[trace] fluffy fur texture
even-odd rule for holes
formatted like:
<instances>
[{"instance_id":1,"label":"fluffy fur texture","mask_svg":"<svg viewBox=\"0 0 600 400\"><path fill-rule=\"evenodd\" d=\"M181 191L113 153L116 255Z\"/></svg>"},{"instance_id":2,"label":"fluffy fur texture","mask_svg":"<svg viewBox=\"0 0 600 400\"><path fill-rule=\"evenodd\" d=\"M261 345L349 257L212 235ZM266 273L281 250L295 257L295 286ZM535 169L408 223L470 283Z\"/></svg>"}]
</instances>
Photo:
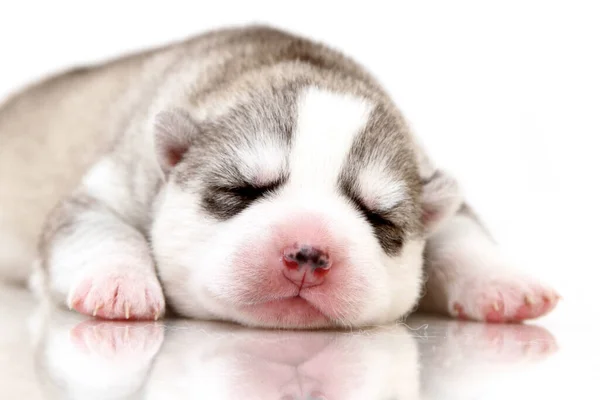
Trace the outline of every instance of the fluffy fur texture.
<instances>
[{"instance_id":1,"label":"fluffy fur texture","mask_svg":"<svg viewBox=\"0 0 600 400\"><path fill-rule=\"evenodd\" d=\"M229 320L252 326L302 328L382 324L402 317L416 307L422 287L424 248L427 289L422 308L477 320L510 321L540 316L555 306L556 293L505 271L494 244L465 206L456 181L438 168L427 158L389 97L368 73L334 49L264 26L216 31L159 49L55 77L14 96L0 111L0 146L6 155L0 159L0 238L8 238L0 249L0 266L17 280L30 272L26 265L36 260L38 279L46 296L84 314L113 319L149 319L162 317L168 309L177 314L196 318ZM285 277L285 249L304 246L315 248L327 256L331 266L321 284L309 287ZM301 263L292 267L308 272Z\"/></svg>"}]
</instances>

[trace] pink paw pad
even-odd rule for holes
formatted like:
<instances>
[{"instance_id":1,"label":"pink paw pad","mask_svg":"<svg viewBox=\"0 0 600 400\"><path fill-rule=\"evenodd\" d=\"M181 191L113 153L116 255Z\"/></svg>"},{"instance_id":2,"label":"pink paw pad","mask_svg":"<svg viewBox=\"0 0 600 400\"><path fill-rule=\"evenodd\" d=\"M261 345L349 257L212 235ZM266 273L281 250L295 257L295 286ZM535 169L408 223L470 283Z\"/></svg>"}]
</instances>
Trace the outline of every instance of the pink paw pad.
<instances>
[{"instance_id":1,"label":"pink paw pad","mask_svg":"<svg viewBox=\"0 0 600 400\"><path fill-rule=\"evenodd\" d=\"M164 313L165 305L163 293L156 277L150 274L144 274L137 272L115 272L84 278L72 291L68 300L68 307L84 314L105 319L118 320L156 320Z\"/></svg>"},{"instance_id":2,"label":"pink paw pad","mask_svg":"<svg viewBox=\"0 0 600 400\"><path fill-rule=\"evenodd\" d=\"M548 313L554 309L561 296L550 290L542 290L532 293L525 294L511 290L507 290L506 292L486 293L470 298L466 297L451 304L453 313L457 318L465 320L479 320L492 323L501 323L520 322L525 320L538 318Z\"/></svg>"},{"instance_id":3,"label":"pink paw pad","mask_svg":"<svg viewBox=\"0 0 600 400\"><path fill-rule=\"evenodd\" d=\"M486 322L519 322L524 320L538 318L550 312L557 304L559 297L556 293L547 293L549 294L524 295L521 300L511 307L513 311L509 311L502 300L496 302L490 306L485 316Z\"/></svg>"}]
</instances>

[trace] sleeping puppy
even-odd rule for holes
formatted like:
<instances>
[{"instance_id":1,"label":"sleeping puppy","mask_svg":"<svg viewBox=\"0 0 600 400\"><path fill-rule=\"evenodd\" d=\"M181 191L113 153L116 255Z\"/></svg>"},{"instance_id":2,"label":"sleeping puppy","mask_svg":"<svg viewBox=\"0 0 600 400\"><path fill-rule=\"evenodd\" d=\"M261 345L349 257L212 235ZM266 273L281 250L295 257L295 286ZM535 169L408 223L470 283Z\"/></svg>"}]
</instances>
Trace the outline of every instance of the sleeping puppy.
<instances>
[{"instance_id":1,"label":"sleeping puppy","mask_svg":"<svg viewBox=\"0 0 600 400\"><path fill-rule=\"evenodd\" d=\"M175 315L204 319L233 321L250 326L281 328L348 327L390 323L420 306L423 310L489 322L519 321L548 313L555 305L559 295L537 282L508 270L491 238L464 201L456 181L428 158L388 95L362 67L331 48L265 26L217 30L182 42L91 67L74 70L38 84L10 98L0 111L0 267L14 279L23 279L32 263L35 268L31 283L53 301L92 316L109 319L156 319L164 316L167 308Z\"/></svg>"}]
</instances>

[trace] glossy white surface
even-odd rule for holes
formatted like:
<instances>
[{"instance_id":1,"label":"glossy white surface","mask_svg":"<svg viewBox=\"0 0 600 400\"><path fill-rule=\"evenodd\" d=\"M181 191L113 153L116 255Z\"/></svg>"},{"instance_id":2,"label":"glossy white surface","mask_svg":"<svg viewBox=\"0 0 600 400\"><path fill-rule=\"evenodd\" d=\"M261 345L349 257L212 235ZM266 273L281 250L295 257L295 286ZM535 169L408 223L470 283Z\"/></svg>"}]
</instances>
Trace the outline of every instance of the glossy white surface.
<instances>
[{"instance_id":1,"label":"glossy white surface","mask_svg":"<svg viewBox=\"0 0 600 400\"><path fill-rule=\"evenodd\" d=\"M43 311L27 293L19 289L0 287L0 314L3 320L0 335L0 399L259 399L263 400L412 399L532 399L565 398L580 394L592 399L600 372L595 332L582 326L554 323L554 328L530 325L490 325L446 320L428 316L413 316L405 324L348 332L300 332L253 330L225 324L177 320L153 323L114 323L90 320L69 311Z\"/></svg>"},{"instance_id":2,"label":"glossy white surface","mask_svg":"<svg viewBox=\"0 0 600 400\"><path fill-rule=\"evenodd\" d=\"M224 382L232 393L244 383L244 399L256 398L256 390L277 376L274 371L298 371L287 367L262 368L271 353L301 347L303 360L316 360L328 368L318 381L350 388L348 393L325 393L327 399L377 398L375 387L389 388L387 400L398 398L446 399L599 399L600 364L598 304L598 231L600 193L598 187L600 124L600 59L598 55L600 2L531 0L427 2L400 0L393 2L328 2L222 1L209 3L174 0L144 4L142 18L139 2L105 1L91 12L89 3L72 0L26 0L0 3L0 47L2 51L0 101L15 90L48 73L192 35L214 27L260 21L302 33L336 46L366 65L382 81L438 161L462 179L468 197L517 267L551 283L565 297L553 315L530 326L492 326L426 319L427 327L415 331L396 326L389 335L373 332L354 336L353 340L331 333L325 347L329 360L318 359L316 350L298 338L295 346L268 346L273 335L238 331L216 335L209 324L181 322L136 331L112 352L103 351L102 340L85 352L72 344L70 332L80 319L64 312L43 323L26 293L0 287L0 399L83 398L119 398L118 379L104 375L110 372L137 391L137 398L184 398L187 390L199 398L220 399L215 387ZM136 382L127 366L144 365L144 357L154 357L152 365L138 372L148 379ZM302 371L270 396L276 400L302 381ZM361 377L380 377L366 390L364 382L335 374L338 369L349 376L352 367ZM225 371L209 385L200 380L201 371L217 371ZM232 361L232 354L252 365L254 376ZM119 327L110 324L96 330L118 335ZM248 340L252 354L234 342ZM419 326L425 321L411 320L409 326ZM156 355L151 344L161 342ZM282 343L291 334L280 333ZM89 393L96 386L105 392Z\"/></svg>"}]
</instances>

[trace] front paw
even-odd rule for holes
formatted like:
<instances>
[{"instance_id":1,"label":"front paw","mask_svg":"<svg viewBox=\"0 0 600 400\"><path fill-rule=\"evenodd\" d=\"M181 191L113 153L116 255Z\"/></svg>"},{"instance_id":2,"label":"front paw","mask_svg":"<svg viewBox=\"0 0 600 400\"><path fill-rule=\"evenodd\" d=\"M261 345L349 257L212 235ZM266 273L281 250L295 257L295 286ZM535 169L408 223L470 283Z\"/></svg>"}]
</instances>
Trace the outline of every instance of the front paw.
<instances>
[{"instance_id":1,"label":"front paw","mask_svg":"<svg viewBox=\"0 0 600 400\"><path fill-rule=\"evenodd\" d=\"M111 269L106 271L102 270L88 273L72 287L67 300L68 307L86 315L113 320L155 320L164 315L165 307L165 302L163 293L157 278L153 273L144 271Z\"/></svg>"},{"instance_id":2,"label":"front paw","mask_svg":"<svg viewBox=\"0 0 600 400\"><path fill-rule=\"evenodd\" d=\"M532 282L529 278L509 275L509 276L493 278L484 276L468 277L462 277L452 285L449 298L449 313L461 319L501 323L506 322L519 322L524 320L538 318L548 313L554 309L560 297L554 290L538 283Z\"/></svg>"}]
</instances>

